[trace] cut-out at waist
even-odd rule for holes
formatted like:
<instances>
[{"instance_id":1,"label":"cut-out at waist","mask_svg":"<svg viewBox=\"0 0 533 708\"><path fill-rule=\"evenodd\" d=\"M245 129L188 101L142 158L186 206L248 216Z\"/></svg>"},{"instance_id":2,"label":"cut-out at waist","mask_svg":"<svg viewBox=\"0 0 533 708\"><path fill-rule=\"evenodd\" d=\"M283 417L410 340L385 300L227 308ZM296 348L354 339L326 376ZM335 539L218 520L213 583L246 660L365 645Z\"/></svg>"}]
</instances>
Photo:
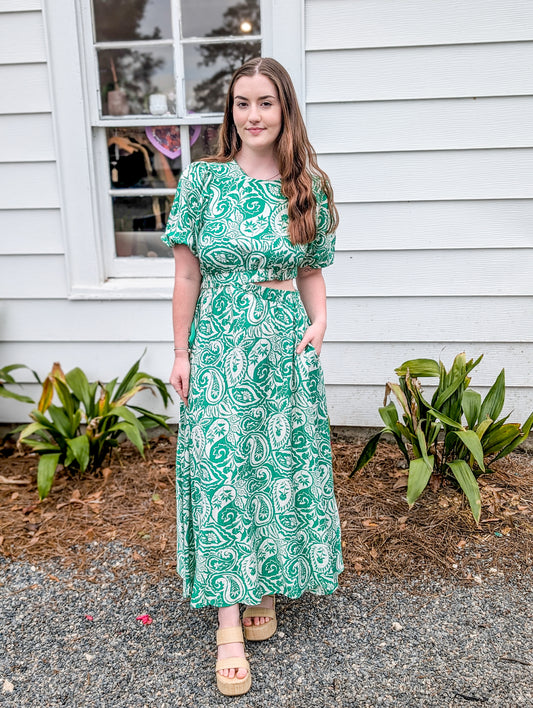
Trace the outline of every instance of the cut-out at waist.
<instances>
[{"instance_id":1,"label":"cut-out at waist","mask_svg":"<svg viewBox=\"0 0 533 708\"><path fill-rule=\"evenodd\" d=\"M253 283L256 285L278 289L289 290L295 290L295 288L292 280L273 280L257 282Z\"/></svg>"}]
</instances>

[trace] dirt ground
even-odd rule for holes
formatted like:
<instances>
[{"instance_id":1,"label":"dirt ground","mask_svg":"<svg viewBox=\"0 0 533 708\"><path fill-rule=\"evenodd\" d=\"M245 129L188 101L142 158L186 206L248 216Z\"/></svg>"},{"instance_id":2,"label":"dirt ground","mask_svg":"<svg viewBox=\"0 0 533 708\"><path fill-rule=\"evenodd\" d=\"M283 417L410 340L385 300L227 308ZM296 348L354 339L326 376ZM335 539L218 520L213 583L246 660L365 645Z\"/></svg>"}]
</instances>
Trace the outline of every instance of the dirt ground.
<instances>
[{"instance_id":1,"label":"dirt ground","mask_svg":"<svg viewBox=\"0 0 533 708\"><path fill-rule=\"evenodd\" d=\"M406 501L407 473L404 460L395 446L380 443L376 457L363 470L349 477L363 445L336 439L333 444L335 490L341 519L345 571L341 576L341 585L349 581L350 575L364 573L377 578L386 576L399 578L435 572L466 583L479 582L481 574L496 573L510 577L533 565L533 454L517 451L494 465L494 473L480 476L482 511L479 527L475 524L464 496L448 481L433 476L431 484L410 510ZM175 494L174 483L175 437L161 437L151 442L144 461L129 444L123 444L101 473L83 476L60 471L47 499L39 503L36 487L37 457L31 453L20 454L8 438L0 448L0 553L12 559L26 559L34 564L53 557L74 568L77 575L98 582L94 563L112 540L130 547L136 570L149 572L154 581L175 573ZM114 574L132 573L131 562L113 569Z\"/></svg>"}]
</instances>

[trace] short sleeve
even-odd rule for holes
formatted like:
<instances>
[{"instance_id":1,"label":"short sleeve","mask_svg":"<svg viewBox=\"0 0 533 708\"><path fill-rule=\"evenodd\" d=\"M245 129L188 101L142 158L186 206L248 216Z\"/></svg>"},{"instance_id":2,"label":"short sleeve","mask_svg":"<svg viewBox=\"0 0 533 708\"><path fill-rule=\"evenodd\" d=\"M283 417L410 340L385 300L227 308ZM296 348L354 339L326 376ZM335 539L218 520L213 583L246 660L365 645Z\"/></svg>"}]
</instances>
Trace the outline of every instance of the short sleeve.
<instances>
[{"instance_id":1,"label":"short sleeve","mask_svg":"<svg viewBox=\"0 0 533 708\"><path fill-rule=\"evenodd\" d=\"M196 246L198 234L201 228L202 220L202 200L206 163L196 162L188 165L183 171L179 181L174 199L167 222L165 233L160 239L168 246L172 247L179 244L187 245L195 256L198 255Z\"/></svg>"},{"instance_id":2,"label":"short sleeve","mask_svg":"<svg viewBox=\"0 0 533 708\"><path fill-rule=\"evenodd\" d=\"M299 267L323 268L332 264L334 260L336 236L335 232L329 233L332 218L328 207L327 194L320 188L316 196L317 200L316 214L317 226L317 233L315 239L307 245L307 249L302 262Z\"/></svg>"}]
</instances>

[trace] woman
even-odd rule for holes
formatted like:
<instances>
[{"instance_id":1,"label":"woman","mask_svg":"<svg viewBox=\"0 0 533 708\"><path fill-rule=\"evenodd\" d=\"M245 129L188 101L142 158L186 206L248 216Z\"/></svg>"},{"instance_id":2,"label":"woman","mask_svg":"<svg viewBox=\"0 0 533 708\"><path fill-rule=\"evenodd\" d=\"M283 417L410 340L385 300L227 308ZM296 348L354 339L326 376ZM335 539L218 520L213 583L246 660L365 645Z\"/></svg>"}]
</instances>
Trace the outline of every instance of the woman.
<instances>
[{"instance_id":1,"label":"woman","mask_svg":"<svg viewBox=\"0 0 533 708\"><path fill-rule=\"evenodd\" d=\"M175 283L173 303L175 358L170 381L181 398L177 453L178 574L183 578L183 597L191 597L191 607L218 606L217 686L226 695L239 695L249 690L251 679L239 617L239 602L249 605L242 616L247 640L267 639L276 631L275 593L297 598L305 591L328 595L338 587L338 575L343 569L339 518L333 490L329 420L319 356L326 327L326 296L321 268L333 263L337 213L325 172L319 169L305 130L290 76L276 60L258 57L245 63L234 75L229 88L217 155L189 165L182 174L163 240L175 250Z\"/></svg>"}]
</instances>

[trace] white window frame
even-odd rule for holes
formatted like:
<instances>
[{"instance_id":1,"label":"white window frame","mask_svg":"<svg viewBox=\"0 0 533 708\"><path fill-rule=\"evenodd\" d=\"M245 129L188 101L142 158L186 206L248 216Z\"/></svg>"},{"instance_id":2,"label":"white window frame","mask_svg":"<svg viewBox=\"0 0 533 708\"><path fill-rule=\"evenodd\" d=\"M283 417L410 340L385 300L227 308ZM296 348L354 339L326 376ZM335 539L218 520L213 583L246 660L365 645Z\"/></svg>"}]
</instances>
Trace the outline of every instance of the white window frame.
<instances>
[{"instance_id":1,"label":"white window frame","mask_svg":"<svg viewBox=\"0 0 533 708\"><path fill-rule=\"evenodd\" d=\"M110 267L114 242L113 225L109 218L109 171L104 127L110 122L99 117L95 73L87 63L87 32L92 32L85 14L89 0L43 0L43 11L46 28L50 83L61 203L62 225L67 268L70 299L169 299L172 291L172 259L119 259ZM263 55L274 57L286 67L294 82L301 108L305 111L304 80L304 0L261 0ZM172 120L143 116L139 124L163 124ZM214 123L213 114L191 117L191 123ZM188 141L184 140L184 152L188 150ZM118 261L131 261L123 266Z\"/></svg>"}]
</instances>

